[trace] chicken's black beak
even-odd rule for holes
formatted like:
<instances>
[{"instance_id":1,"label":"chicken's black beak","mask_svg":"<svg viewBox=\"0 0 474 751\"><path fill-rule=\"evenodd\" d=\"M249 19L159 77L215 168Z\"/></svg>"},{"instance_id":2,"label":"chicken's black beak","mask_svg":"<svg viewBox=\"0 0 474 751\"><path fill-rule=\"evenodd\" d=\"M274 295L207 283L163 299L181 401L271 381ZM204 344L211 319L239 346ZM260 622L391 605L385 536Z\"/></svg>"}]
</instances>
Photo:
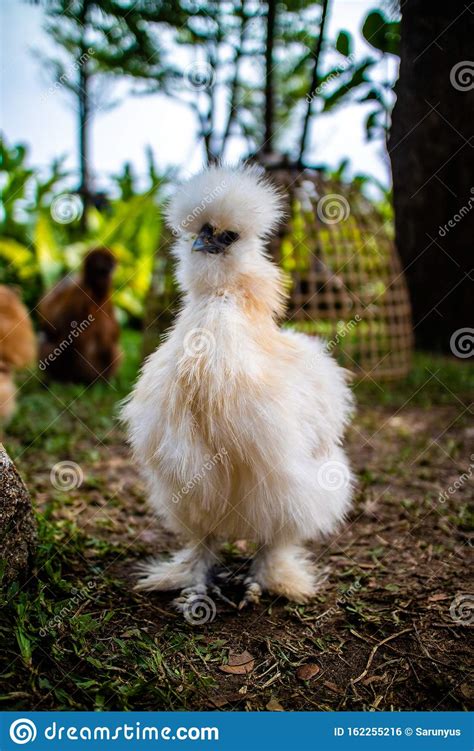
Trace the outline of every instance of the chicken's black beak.
<instances>
[{"instance_id":1,"label":"chicken's black beak","mask_svg":"<svg viewBox=\"0 0 474 751\"><path fill-rule=\"evenodd\" d=\"M238 233L230 231L225 231L218 234L211 225L205 223L192 246L192 251L206 252L212 254L218 254L223 252L234 242L239 238Z\"/></svg>"},{"instance_id":2,"label":"chicken's black beak","mask_svg":"<svg viewBox=\"0 0 474 751\"><path fill-rule=\"evenodd\" d=\"M205 252L213 254L216 254L220 252L220 249L218 245L215 241L212 235L209 236L201 231L194 242L192 248L193 251Z\"/></svg>"}]
</instances>

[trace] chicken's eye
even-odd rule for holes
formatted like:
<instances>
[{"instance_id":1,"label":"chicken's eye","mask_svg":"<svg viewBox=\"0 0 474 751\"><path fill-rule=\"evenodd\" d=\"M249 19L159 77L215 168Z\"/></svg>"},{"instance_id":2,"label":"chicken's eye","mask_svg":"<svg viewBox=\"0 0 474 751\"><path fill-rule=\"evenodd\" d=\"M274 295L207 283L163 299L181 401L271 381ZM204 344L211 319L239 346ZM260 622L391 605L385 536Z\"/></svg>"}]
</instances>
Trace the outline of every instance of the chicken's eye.
<instances>
[{"instance_id":1,"label":"chicken's eye","mask_svg":"<svg viewBox=\"0 0 474 751\"><path fill-rule=\"evenodd\" d=\"M218 236L218 240L223 246L228 246L234 242L239 239L239 233L232 231L224 231Z\"/></svg>"},{"instance_id":2,"label":"chicken's eye","mask_svg":"<svg viewBox=\"0 0 474 751\"><path fill-rule=\"evenodd\" d=\"M200 234L207 236L213 236L214 232L214 228L209 223L205 223L201 229Z\"/></svg>"}]
</instances>

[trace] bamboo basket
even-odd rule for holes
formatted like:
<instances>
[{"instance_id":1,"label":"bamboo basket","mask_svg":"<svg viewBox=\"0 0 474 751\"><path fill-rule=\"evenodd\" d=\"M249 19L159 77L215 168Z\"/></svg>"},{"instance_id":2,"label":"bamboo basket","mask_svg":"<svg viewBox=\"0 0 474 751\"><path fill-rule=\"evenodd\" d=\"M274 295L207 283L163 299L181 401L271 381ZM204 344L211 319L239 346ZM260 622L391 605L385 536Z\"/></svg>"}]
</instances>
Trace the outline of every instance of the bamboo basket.
<instances>
[{"instance_id":1,"label":"bamboo basket","mask_svg":"<svg viewBox=\"0 0 474 751\"><path fill-rule=\"evenodd\" d=\"M288 197L288 221L270 247L274 257L288 273L290 288L290 300L287 324L308 334L319 335L327 341L327 350L335 353L342 364L362 378L385 380L400 378L409 372L413 347L413 333L408 293L398 254L393 241L391 221L385 221L373 204L355 188L325 179L316 170L277 169L272 170L271 176Z\"/></svg>"}]
</instances>

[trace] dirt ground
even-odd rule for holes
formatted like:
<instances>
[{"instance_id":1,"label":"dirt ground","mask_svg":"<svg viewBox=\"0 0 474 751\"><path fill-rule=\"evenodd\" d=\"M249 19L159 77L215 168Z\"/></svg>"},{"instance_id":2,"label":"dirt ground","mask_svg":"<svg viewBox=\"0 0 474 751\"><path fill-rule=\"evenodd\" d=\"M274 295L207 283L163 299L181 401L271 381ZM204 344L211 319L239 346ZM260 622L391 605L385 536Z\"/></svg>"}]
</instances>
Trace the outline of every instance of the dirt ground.
<instances>
[{"instance_id":1,"label":"dirt ground","mask_svg":"<svg viewBox=\"0 0 474 751\"><path fill-rule=\"evenodd\" d=\"M117 400L127 392L136 368L132 365L111 394L42 386L36 378L25 384L22 405L6 443L30 488L40 515L39 548L33 576L7 590L0 626L2 645L1 708L6 709L38 709L395 710L453 710L473 707L468 636L474 620L474 599L468 578L468 560L473 551L467 507L473 496L474 432L472 421L472 372L467 365L424 358L406 383L388 386L364 382L357 389L359 412L348 436L348 447L359 481L354 509L346 525L332 538L313 550L326 579L315 601L302 607L268 595L254 609L236 610L241 585L222 582L222 597L211 594L211 619L201 625L190 623L172 609L172 594L141 594L133 591L133 571L136 561L149 554L167 553L179 543L160 528L146 507L143 486L113 415ZM241 541L227 548L221 573L242 574L247 568L252 545ZM51 479L56 461L74 460L82 473L80 485L66 490Z\"/></svg>"}]
</instances>

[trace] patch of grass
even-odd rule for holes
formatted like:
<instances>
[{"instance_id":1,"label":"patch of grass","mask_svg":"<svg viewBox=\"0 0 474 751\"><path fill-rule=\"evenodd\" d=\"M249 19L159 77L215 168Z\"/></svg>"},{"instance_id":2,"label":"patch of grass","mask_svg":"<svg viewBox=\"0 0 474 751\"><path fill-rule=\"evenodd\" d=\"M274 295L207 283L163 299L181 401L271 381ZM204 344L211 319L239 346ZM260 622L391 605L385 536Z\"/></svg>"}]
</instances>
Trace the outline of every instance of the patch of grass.
<instances>
[{"instance_id":1,"label":"patch of grass","mask_svg":"<svg viewBox=\"0 0 474 751\"><path fill-rule=\"evenodd\" d=\"M474 390L474 367L471 363L459 359L422 353L416 353L413 359L413 365L410 373L402 380L390 382L375 383L368 378L362 379L354 384L355 395L361 404L376 404L391 406L401 406L407 403L418 406L428 407L432 405L444 404L451 405L458 399L467 405L471 403Z\"/></svg>"},{"instance_id":2,"label":"patch of grass","mask_svg":"<svg viewBox=\"0 0 474 751\"><path fill-rule=\"evenodd\" d=\"M102 443L106 445L117 439L114 431L120 430L117 419L119 403L129 392L137 374L140 363L141 336L139 332L127 330L122 334L122 345L124 352L124 361L118 373L109 384L99 381L88 387L80 384L65 384L46 380L39 369L25 374L19 384L20 397L17 410L4 441L8 451L25 473L30 475L31 460L40 462L51 456L56 462L65 459L92 461Z\"/></svg>"},{"instance_id":3,"label":"patch of grass","mask_svg":"<svg viewBox=\"0 0 474 751\"><path fill-rule=\"evenodd\" d=\"M217 643L209 645L204 652L195 633L180 622L175 627L176 617L172 611L160 615L161 627L158 633L150 633L150 607L143 608L144 597L136 594L114 574L114 567L129 554L126 548L86 536L72 523L55 524L39 517L39 544L34 569L28 581L13 584L2 594L0 632L3 648L3 690L0 696L0 703L11 709L25 707L25 695L28 708L85 709L128 709L135 707L165 706L172 709L182 709L198 688L213 686L213 680L187 668L181 657L185 654L197 654L201 662L218 648Z\"/></svg>"}]
</instances>

